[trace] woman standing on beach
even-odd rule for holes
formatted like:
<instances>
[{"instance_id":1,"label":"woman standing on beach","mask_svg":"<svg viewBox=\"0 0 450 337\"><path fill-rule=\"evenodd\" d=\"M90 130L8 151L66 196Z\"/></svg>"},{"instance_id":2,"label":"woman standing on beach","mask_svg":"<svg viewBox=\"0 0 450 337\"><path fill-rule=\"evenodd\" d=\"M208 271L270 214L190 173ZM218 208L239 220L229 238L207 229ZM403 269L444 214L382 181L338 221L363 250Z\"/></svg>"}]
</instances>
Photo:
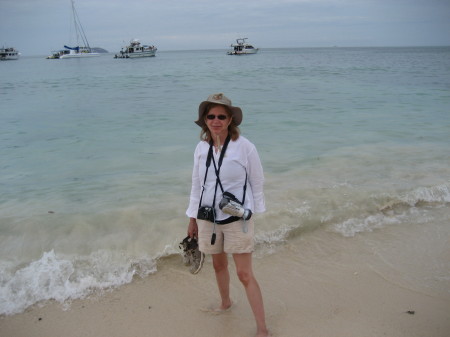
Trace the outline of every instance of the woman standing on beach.
<instances>
[{"instance_id":1,"label":"woman standing on beach","mask_svg":"<svg viewBox=\"0 0 450 337\"><path fill-rule=\"evenodd\" d=\"M268 337L262 295L252 269L252 253L254 249L254 225L251 216L252 212L265 212L263 188L263 171L257 150L253 144L239 133L238 125L242 122L242 109L232 106L232 102L221 93L211 95L199 105L197 124L202 128L201 139L194 152L194 164L189 207L186 213L190 219L187 233L191 237L198 237L199 248L202 253L212 254L213 265L221 300L220 306L211 310L220 312L230 309L232 304L229 291L230 279L228 268L228 254L232 254L236 267L238 277L244 287L256 321L258 337Z\"/></svg>"}]
</instances>

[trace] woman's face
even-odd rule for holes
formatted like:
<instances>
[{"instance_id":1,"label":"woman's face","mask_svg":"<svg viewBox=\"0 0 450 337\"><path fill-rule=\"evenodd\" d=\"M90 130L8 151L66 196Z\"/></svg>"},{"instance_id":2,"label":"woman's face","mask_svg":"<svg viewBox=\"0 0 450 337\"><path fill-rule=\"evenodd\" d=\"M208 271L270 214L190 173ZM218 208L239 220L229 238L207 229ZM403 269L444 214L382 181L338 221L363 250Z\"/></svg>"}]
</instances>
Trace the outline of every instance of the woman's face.
<instances>
[{"instance_id":1,"label":"woman's face","mask_svg":"<svg viewBox=\"0 0 450 337\"><path fill-rule=\"evenodd\" d=\"M205 122L213 137L219 136L225 139L228 134L228 127L231 122L231 118L229 116L225 107L219 105L211 108L207 114L205 118Z\"/></svg>"}]
</instances>

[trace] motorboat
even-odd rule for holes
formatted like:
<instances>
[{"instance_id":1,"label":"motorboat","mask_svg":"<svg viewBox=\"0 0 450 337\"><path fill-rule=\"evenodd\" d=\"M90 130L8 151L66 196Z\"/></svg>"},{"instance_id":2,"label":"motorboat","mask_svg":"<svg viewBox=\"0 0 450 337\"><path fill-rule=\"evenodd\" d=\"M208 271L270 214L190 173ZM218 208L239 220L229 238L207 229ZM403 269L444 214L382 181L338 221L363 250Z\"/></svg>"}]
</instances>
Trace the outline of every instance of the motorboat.
<instances>
[{"instance_id":1,"label":"motorboat","mask_svg":"<svg viewBox=\"0 0 450 337\"><path fill-rule=\"evenodd\" d=\"M133 58L150 57L155 56L157 49L155 46L143 45L141 45L140 41L136 39L130 40L130 44L122 48L120 52L117 54L115 54L114 58Z\"/></svg>"},{"instance_id":2,"label":"motorboat","mask_svg":"<svg viewBox=\"0 0 450 337\"><path fill-rule=\"evenodd\" d=\"M240 38L236 39L236 44L231 44L231 49L226 53L229 55L240 55L255 54L257 53L259 49L248 43L245 41L249 38Z\"/></svg>"},{"instance_id":3,"label":"motorboat","mask_svg":"<svg viewBox=\"0 0 450 337\"><path fill-rule=\"evenodd\" d=\"M8 48L2 47L4 48L0 48L0 60L18 60L20 55L20 53L15 48L11 47L6 47Z\"/></svg>"},{"instance_id":4,"label":"motorboat","mask_svg":"<svg viewBox=\"0 0 450 337\"><path fill-rule=\"evenodd\" d=\"M69 50L65 49L64 50L52 51L52 54L46 57L48 59L59 59L66 54L69 54L70 52Z\"/></svg>"}]
</instances>

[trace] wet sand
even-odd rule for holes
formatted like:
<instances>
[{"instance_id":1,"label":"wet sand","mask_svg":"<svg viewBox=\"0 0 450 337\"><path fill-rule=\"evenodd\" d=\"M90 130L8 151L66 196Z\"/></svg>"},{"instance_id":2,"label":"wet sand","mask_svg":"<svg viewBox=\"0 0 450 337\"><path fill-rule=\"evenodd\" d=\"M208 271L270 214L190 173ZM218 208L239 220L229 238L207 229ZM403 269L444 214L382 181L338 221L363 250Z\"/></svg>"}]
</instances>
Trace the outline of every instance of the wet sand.
<instances>
[{"instance_id":1,"label":"wet sand","mask_svg":"<svg viewBox=\"0 0 450 337\"><path fill-rule=\"evenodd\" d=\"M276 248L274 253L268 255L257 252L254 261L255 273L262 289L266 308L267 324L273 336L284 337L306 336L311 337L337 336L342 337L380 336L411 337L446 337L450 335L450 279L429 284L421 278L428 262L414 257L415 247L404 240L424 242L436 238L424 237L420 226L408 228L408 236L404 235L406 228L394 226L370 233L365 233L349 238L324 230L301 235ZM201 337L254 337L255 329L254 320L243 289L234 272L234 264L230 263L232 296L235 304L231 311L219 315L205 312L201 309L219 301L210 257L206 261L204 267L198 275L191 275L181 262L181 257L174 256L160 264L158 273L143 279L136 279L129 285L86 299L73 301L68 308L56 302L30 308L25 313L0 318L0 336L9 337L116 337L141 337L145 336L172 337L186 336ZM450 251L444 246L428 257L430 263L449 263ZM398 256L412 257L407 262ZM445 241L450 237L439 237Z\"/></svg>"}]
</instances>

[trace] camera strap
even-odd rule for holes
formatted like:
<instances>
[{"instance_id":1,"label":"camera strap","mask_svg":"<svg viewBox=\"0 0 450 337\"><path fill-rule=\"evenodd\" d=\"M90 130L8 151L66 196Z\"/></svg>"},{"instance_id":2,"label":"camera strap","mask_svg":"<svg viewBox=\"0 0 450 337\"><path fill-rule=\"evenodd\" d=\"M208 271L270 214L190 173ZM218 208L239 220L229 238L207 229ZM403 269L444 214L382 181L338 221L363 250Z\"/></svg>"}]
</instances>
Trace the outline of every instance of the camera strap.
<instances>
[{"instance_id":1,"label":"camera strap","mask_svg":"<svg viewBox=\"0 0 450 337\"><path fill-rule=\"evenodd\" d=\"M212 205L212 209L214 218L214 224L213 233L211 239L211 245L214 245L216 238L216 232L215 228L216 224L220 225L223 224L227 224L239 220L240 218L236 216L232 216L226 219L217 221L215 213L215 205L217 189L219 185L223 195L224 191L222 184L220 180L220 170L225 154L226 150L231 139L229 135L228 135L225 141L220 154L219 160L217 166L213 154L213 140L211 139L207 157L206 162L206 170L203 184L202 191L199 203L199 208L201 207L203 195L205 188L206 181L209 168L212 160L216 176L216 180L214 196ZM247 171L246 170L245 183L243 189L243 193L242 206L245 201L246 190L247 186Z\"/></svg>"},{"instance_id":2,"label":"camera strap","mask_svg":"<svg viewBox=\"0 0 450 337\"><path fill-rule=\"evenodd\" d=\"M223 147L221 155L219 159L218 165L216 167L216 163L213 156L212 159L216 175L216 181L214 197L213 202L213 207L215 213L215 204L217 192L217 188L219 185L223 196L224 192L225 192L220 179L220 170L222 163L224 155L224 153L227 147L230 140L228 136ZM240 218L236 216L231 216L226 219L217 221L215 219L215 224L226 224L239 220ZM245 177L245 181L243 189L243 196L242 200L241 205L243 205L245 201L246 190L247 186L247 171L245 170L246 175Z\"/></svg>"},{"instance_id":3,"label":"camera strap","mask_svg":"<svg viewBox=\"0 0 450 337\"><path fill-rule=\"evenodd\" d=\"M230 141L230 136L228 135L222 148L221 153L219 159L219 166L217 169L213 156L213 142L212 138L210 141L210 145L206 161L206 170L203 184L202 189L201 197L200 198L199 207L201 206L203 195L204 190L208 172L211 162L212 159L213 161L217 179L216 177L215 195L217 191L217 185L219 182L222 192L223 188L220 181L219 177L220 167L221 167L226 150ZM215 197L214 195L213 206L212 204L214 210L215 202Z\"/></svg>"},{"instance_id":4,"label":"camera strap","mask_svg":"<svg viewBox=\"0 0 450 337\"><path fill-rule=\"evenodd\" d=\"M214 199L213 206L214 206L215 199L217 190L217 185L219 185L221 190L222 194L225 192L221 183L219 173L220 175L220 169L222 162L223 158L222 153L219 159L218 168L216 165L214 158L212 158L213 163L214 165L216 176L216 183ZM245 181L243 189L243 196L242 200L241 205L243 205L245 201L246 192L247 184L247 170L245 169L246 176L245 177ZM227 141L223 148L223 152L226 148L226 145L228 145Z\"/></svg>"},{"instance_id":5,"label":"camera strap","mask_svg":"<svg viewBox=\"0 0 450 337\"><path fill-rule=\"evenodd\" d=\"M213 202L213 209L215 206L216 196L218 184L220 187L223 194L224 190L220 180L219 173L220 175L220 170L226 150L230 141L230 136L228 135L222 148L217 167L213 156L212 155L212 149L213 143L211 139L211 143L210 147L211 155L211 159L212 159L216 175L216 179L215 192Z\"/></svg>"}]
</instances>

